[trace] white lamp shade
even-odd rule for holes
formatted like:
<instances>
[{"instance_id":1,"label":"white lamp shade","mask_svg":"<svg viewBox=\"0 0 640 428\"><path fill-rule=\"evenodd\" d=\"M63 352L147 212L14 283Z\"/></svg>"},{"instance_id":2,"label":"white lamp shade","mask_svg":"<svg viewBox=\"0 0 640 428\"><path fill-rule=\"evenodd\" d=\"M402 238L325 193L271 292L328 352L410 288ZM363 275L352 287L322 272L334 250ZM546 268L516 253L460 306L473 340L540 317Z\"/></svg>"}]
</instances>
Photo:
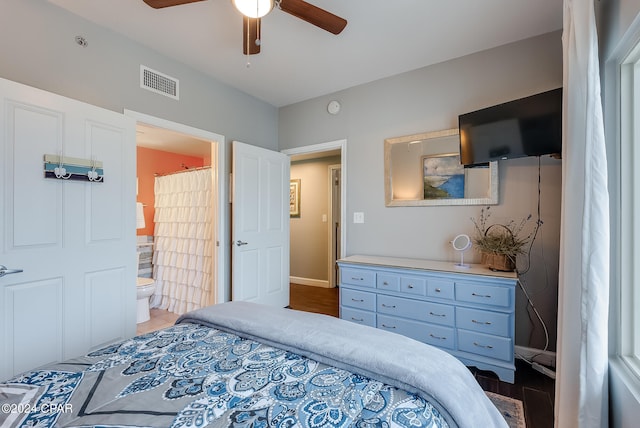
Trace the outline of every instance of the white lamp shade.
<instances>
[{"instance_id":1,"label":"white lamp shade","mask_svg":"<svg viewBox=\"0 0 640 428\"><path fill-rule=\"evenodd\" d=\"M137 201L136 206L136 228L138 229L142 229L146 227L144 215L143 204Z\"/></svg>"},{"instance_id":2,"label":"white lamp shade","mask_svg":"<svg viewBox=\"0 0 640 428\"><path fill-rule=\"evenodd\" d=\"M260 18L264 16L269 13L272 9L274 5L274 0L232 0L235 7L239 11L244 15L250 18Z\"/></svg>"}]
</instances>

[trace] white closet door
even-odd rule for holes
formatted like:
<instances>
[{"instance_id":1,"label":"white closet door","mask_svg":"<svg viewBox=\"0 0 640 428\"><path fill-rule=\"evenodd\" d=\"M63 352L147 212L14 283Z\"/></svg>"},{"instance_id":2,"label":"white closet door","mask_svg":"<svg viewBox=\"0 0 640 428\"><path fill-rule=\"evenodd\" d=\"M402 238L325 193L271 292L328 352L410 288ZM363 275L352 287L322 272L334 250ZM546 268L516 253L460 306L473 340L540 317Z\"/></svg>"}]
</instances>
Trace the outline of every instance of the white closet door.
<instances>
[{"instance_id":1,"label":"white closet door","mask_svg":"<svg viewBox=\"0 0 640 428\"><path fill-rule=\"evenodd\" d=\"M0 265L24 271L0 277L0 381L26 370L45 364L77 356L104 344L133 335L135 331L136 278L135 227L135 121L120 114L0 78ZM44 178L42 157L48 154L103 161L104 183L95 183Z\"/></svg>"}]
</instances>

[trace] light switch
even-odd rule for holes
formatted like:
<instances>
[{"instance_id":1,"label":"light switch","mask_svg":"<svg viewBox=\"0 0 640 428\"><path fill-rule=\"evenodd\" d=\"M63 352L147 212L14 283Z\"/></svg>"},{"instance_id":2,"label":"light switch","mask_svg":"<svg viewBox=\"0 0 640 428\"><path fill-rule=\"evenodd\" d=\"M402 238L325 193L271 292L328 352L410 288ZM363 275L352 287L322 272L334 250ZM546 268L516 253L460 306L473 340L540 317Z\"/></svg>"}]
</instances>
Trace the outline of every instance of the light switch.
<instances>
[{"instance_id":1,"label":"light switch","mask_svg":"<svg viewBox=\"0 0 640 428\"><path fill-rule=\"evenodd\" d=\"M354 216L353 221L355 223L364 223L364 213L362 212L354 212Z\"/></svg>"},{"instance_id":2,"label":"light switch","mask_svg":"<svg viewBox=\"0 0 640 428\"><path fill-rule=\"evenodd\" d=\"M323 214L322 217L322 222L325 223L327 222L327 214Z\"/></svg>"}]
</instances>

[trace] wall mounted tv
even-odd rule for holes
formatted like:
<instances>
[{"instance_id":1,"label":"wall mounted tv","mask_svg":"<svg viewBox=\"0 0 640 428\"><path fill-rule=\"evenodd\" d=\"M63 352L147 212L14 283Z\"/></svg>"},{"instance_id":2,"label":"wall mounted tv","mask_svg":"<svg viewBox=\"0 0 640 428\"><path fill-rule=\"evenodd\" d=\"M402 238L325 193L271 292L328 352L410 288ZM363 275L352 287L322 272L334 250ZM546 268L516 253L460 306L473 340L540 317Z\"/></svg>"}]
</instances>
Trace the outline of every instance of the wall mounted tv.
<instances>
[{"instance_id":1,"label":"wall mounted tv","mask_svg":"<svg viewBox=\"0 0 640 428\"><path fill-rule=\"evenodd\" d=\"M468 113L459 116L460 146L461 163L466 166L485 163L491 161L529 156L552 155L561 154L562 132L562 87L549 91Z\"/></svg>"}]
</instances>

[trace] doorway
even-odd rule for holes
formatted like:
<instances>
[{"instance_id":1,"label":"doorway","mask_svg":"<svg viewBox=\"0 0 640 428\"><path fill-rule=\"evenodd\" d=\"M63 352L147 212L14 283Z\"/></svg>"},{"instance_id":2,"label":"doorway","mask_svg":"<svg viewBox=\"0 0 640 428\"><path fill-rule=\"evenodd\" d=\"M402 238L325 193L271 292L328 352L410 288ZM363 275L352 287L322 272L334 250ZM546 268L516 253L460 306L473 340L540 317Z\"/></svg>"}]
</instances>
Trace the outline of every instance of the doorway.
<instances>
[{"instance_id":1,"label":"doorway","mask_svg":"<svg viewBox=\"0 0 640 428\"><path fill-rule=\"evenodd\" d=\"M213 253L211 270L214 274L212 279L213 303L229 301L230 291L228 273L225 262L228 258L228 248L220 243L228 241L228 219L224 208L228 195L227 190L229 184L225 180L226 169L225 164L225 136L136 112L125 110L125 115L132 117L137 121L137 141L145 140L144 146L160 151L178 153L182 156L202 157L211 169L212 189L215 189L215 196L212 202L213 222ZM188 161L181 167L188 168L199 165L190 165Z\"/></svg>"},{"instance_id":2,"label":"doorway","mask_svg":"<svg viewBox=\"0 0 640 428\"><path fill-rule=\"evenodd\" d=\"M346 248L344 221L346 209L345 202L346 190L346 139L332 142L286 150L282 152L292 157L291 178L300 189L299 214L291 214L291 283L329 288L335 287L339 282L337 277L336 260L343 256ZM304 250L296 251L296 245Z\"/></svg>"}]
</instances>

